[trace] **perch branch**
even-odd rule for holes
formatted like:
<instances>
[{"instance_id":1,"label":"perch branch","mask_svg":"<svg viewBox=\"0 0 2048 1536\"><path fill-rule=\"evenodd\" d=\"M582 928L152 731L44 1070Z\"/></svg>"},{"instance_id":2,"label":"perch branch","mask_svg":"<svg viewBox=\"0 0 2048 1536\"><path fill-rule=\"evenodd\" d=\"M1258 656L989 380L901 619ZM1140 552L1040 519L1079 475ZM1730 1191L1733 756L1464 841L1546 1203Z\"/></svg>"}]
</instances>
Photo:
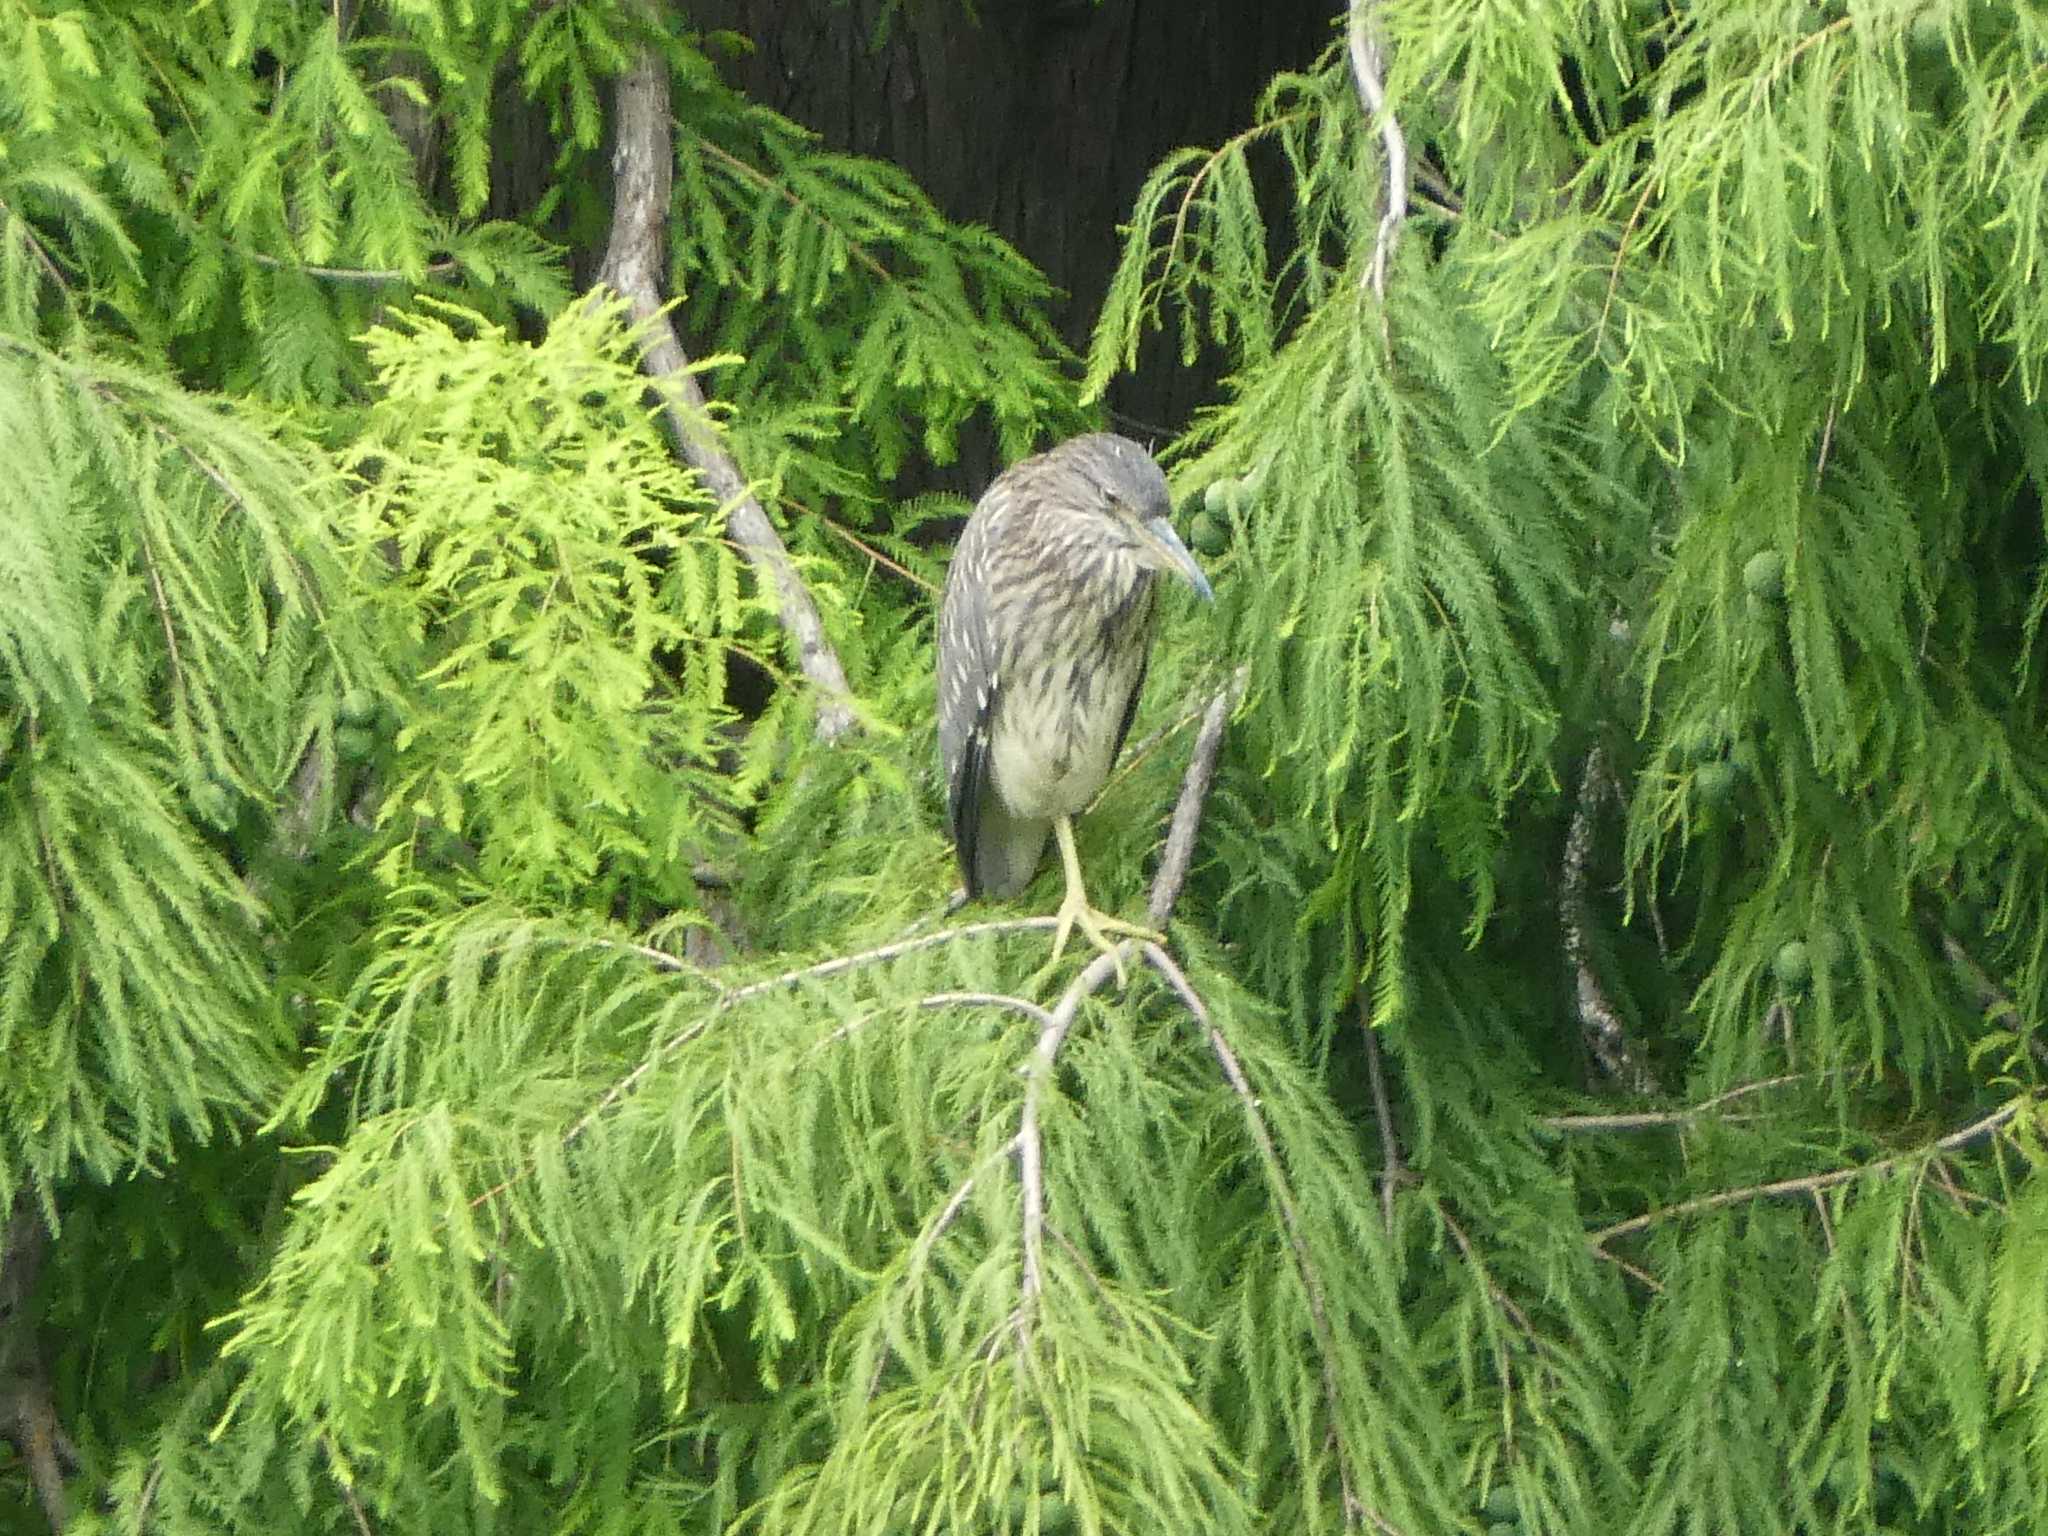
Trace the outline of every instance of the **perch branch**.
<instances>
[{"instance_id":1,"label":"perch branch","mask_svg":"<svg viewBox=\"0 0 2048 1536\"><path fill-rule=\"evenodd\" d=\"M1995 1133L2037 1100L2031 1095L2012 1100L1998 1110L1925 1146L1848 1168L1722 1191L1673 1204L1590 1232L1586 1240L1596 1249L1615 1238L1638 1232L1660 1222L1755 1199L1805 1195L1871 1175L1886 1173L1911 1161L1955 1149Z\"/></svg>"},{"instance_id":2,"label":"perch branch","mask_svg":"<svg viewBox=\"0 0 2048 1536\"><path fill-rule=\"evenodd\" d=\"M846 735L855 725L845 671L825 632L819 610L803 584L775 526L710 423L705 396L661 296L666 226L672 198L674 151L667 68L650 48L618 79L613 223L597 281L621 294L646 343L642 365L658 385L666 417L684 457L727 512L729 533L776 596L781 623L795 647L800 671L818 691L817 731L828 744Z\"/></svg>"},{"instance_id":3,"label":"perch branch","mask_svg":"<svg viewBox=\"0 0 2048 1536\"><path fill-rule=\"evenodd\" d=\"M1377 121L1386 161L1385 204L1378 227L1371 264L1364 279L1384 307L1388 268L1408 211L1410 180L1408 144L1398 121L1386 105L1384 48L1370 14L1377 0L1349 0L1348 54L1354 82L1368 121Z\"/></svg>"}]
</instances>

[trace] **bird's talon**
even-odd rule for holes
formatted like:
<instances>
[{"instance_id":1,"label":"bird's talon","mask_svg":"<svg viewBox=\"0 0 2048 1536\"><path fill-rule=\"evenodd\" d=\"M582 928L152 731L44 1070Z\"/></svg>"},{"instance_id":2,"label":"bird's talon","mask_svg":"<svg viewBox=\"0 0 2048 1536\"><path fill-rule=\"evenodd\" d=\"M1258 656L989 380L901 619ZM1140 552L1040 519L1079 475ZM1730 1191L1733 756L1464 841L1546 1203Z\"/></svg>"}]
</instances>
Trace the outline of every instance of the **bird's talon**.
<instances>
[{"instance_id":1,"label":"bird's talon","mask_svg":"<svg viewBox=\"0 0 2048 1536\"><path fill-rule=\"evenodd\" d=\"M1119 988L1127 986L1127 973L1120 943L1109 936L1113 933L1155 942L1160 942L1160 936L1150 930L1110 916L1086 904L1085 899L1076 901L1071 898L1060 908L1051 960L1056 963L1070 933L1077 927L1099 951L1111 957L1114 963Z\"/></svg>"}]
</instances>

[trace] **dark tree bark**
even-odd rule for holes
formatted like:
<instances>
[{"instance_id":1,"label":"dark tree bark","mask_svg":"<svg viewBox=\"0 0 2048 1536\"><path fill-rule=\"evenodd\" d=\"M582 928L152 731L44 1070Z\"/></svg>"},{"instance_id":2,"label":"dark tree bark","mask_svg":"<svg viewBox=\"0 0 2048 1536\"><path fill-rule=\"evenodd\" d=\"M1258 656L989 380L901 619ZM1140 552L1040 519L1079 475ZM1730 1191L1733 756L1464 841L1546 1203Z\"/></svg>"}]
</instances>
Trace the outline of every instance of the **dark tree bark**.
<instances>
[{"instance_id":1,"label":"dark tree bark","mask_svg":"<svg viewBox=\"0 0 2048 1536\"><path fill-rule=\"evenodd\" d=\"M834 147L892 160L910 170L950 218L986 224L1013 242L1069 295L1055 315L1071 345L1084 348L1119 251L1120 231L1145 175L1176 146L1219 143L1248 124L1255 98L1278 70L1305 67L1334 38L1345 7L1340 0L977 0L902 0L891 9L889 0L693 0L686 13L691 27L732 29L751 38L756 50L729 61L728 76L742 91L818 132ZM1213 369L1185 370L1164 345L1111 398L1129 430L1170 432L1216 390Z\"/></svg>"},{"instance_id":2,"label":"dark tree bark","mask_svg":"<svg viewBox=\"0 0 2048 1536\"><path fill-rule=\"evenodd\" d=\"M42 1511L53 1533L62 1533L68 1517L64 1483L65 1470L76 1467L76 1451L58 1420L42 1356L33 1299L47 1247L47 1231L29 1196L22 1194L0 1222L0 1438L11 1442L25 1465Z\"/></svg>"}]
</instances>

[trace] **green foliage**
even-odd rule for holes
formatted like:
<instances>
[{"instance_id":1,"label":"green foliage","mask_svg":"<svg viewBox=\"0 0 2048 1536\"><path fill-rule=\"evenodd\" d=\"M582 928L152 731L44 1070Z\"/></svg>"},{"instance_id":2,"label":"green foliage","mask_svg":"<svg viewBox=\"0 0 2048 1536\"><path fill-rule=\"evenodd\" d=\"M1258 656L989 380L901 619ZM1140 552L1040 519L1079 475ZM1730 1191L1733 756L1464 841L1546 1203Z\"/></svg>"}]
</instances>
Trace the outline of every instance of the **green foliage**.
<instances>
[{"instance_id":1,"label":"green foliage","mask_svg":"<svg viewBox=\"0 0 2048 1536\"><path fill-rule=\"evenodd\" d=\"M1522 1530L1955 1530L2039 1524L2038 1452L2022 1388L2048 1298L2018 1256L1991 1290L1992 1254L2026 1252L2032 1181L2002 1178L1983 1141L2033 1143L2028 1100L1985 1122L2037 1069L2018 1043L2039 1017L2048 916L2035 897L2043 848L2038 381L2039 16L2003 5L1415 5L1374 7L1388 46L1392 107L1422 168L1383 312L1365 285L1385 169L1341 52L1270 89L1244 134L1167 160L1148 182L1089 363L1096 392L1156 325L1236 369L1231 396L1190 434L1178 483L1256 487L1217 585L1250 690L1205 832L1214 862L1195 886L1252 990L1279 1000L1371 1135L1356 1026L1376 1026L1397 1067L1392 1105L1423 1189L1405 1196L1410 1265L1457 1220L1456 1263L1497 1278L1472 1302L1500 1345L1484 1374L1467 1367L1438 1422L1482 1486L1506 1477L1513 1503L1473 1506ZM1762 1125L1529 1141L1522 1118L1580 1078L1559 1044L1587 1014L1568 936L1658 1074L1699 1098L1782 1077ZM1560 901L1560 848L1587 829L1587 904ZM1784 1202L1690 1216L1687 1198L1762 1186ZM1408 1269L1410 1316L1439 1316L1456 1289ZM1892 1179L1824 1179L1801 1208L1799 1176L1886 1159ZM1586 1249L1583 1233L1664 1205L1666 1218ZM1936 1136L1984 1124L1932 1156ZM1264 173L1292 195L1251 195Z\"/></svg>"},{"instance_id":2,"label":"green foliage","mask_svg":"<svg viewBox=\"0 0 2048 1536\"><path fill-rule=\"evenodd\" d=\"M86 1175L104 1179L161 1164L180 1136L208 1137L246 1117L280 1083L293 1033L271 988L261 901L240 879L227 833L244 813L267 819L304 754L326 750L321 696L341 670L372 666L357 625L330 607L341 580L328 501L306 495L304 458L257 419L120 365L51 353L25 340L0 338L0 433L12 446L9 533L0 548L0 838L0 931L5 933L0 1036L0 1197Z\"/></svg>"},{"instance_id":3,"label":"green foliage","mask_svg":"<svg viewBox=\"0 0 2048 1536\"><path fill-rule=\"evenodd\" d=\"M405 316L365 339L379 394L346 461L354 486L351 543L389 629L407 645L404 671L419 678L382 787L382 816L406 824L383 867L400 880L422 855L445 860L447 838L467 846L479 877L504 893L564 900L601 880L652 879L697 855L731 801L713 767L725 724L726 661L750 625L737 554L648 408L634 350L614 307L566 310L540 344L528 346L462 312Z\"/></svg>"},{"instance_id":4,"label":"green foliage","mask_svg":"<svg viewBox=\"0 0 2048 1536\"><path fill-rule=\"evenodd\" d=\"M2038 652L2043 616L2040 16L1975 0L1761 5L1386 0L1390 103L1421 169L1383 304L1368 284L1385 166L1342 50L1274 82L1236 138L1168 157L1142 191L1079 393L1098 396L1156 326L1232 375L1172 458L1220 603L1200 618L1176 596L1127 760L1080 831L1093 894L1133 909L1205 700L1243 679L1170 947L1197 1005L1147 965L1056 1021L1039 929L938 926L950 878L929 720L931 527L964 504L890 495L913 456L944 463L975 420L1011 452L1083 421L1032 270L991 235L947 224L901 170L835 154L718 82L708 47L620 4L315 7L0 8L0 406L19 512L0 546L0 1197L27 1188L60 1222L36 1306L90 1531L1074 1532L1921 1533L2035 1529L2048 1520L2038 1023L2048 976L2048 753ZM670 65L678 129L671 287L726 440L788 537L859 693L866 730L820 749L765 595L669 443L615 309L568 299L566 252L600 240L607 82L647 45ZM546 188L511 213L492 125L509 104L551 125ZM1576 1038L1620 1029L1663 1093L1605 1080Z\"/></svg>"}]
</instances>

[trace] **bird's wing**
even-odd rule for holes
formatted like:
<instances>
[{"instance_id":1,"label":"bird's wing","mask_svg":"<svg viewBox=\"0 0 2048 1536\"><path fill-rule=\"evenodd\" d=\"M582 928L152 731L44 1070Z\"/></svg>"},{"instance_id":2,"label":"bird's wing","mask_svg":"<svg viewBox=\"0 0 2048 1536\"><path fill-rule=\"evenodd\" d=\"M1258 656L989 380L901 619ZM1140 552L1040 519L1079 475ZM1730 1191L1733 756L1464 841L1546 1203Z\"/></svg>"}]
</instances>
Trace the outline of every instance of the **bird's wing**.
<instances>
[{"instance_id":1,"label":"bird's wing","mask_svg":"<svg viewBox=\"0 0 2048 1536\"><path fill-rule=\"evenodd\" d=\"M977 847L984 805L991 797L989 754L992 723L999 692L996 651L989 627L981 525L970 521L949 568L940 616L938 656L939 736L951 827L964 883L970 897L980 894L977 872Z\"/></svg>"},{"instance_id":2,"label":"bird's wing","mask_svg":"<svg viewBox=\"0 0 2048 1536\"><path fill-rule=\"evenodd\" d=\"M1150 657L1141 657L1117 730L1109 761L1113 765L1120 754L1134 719L1144 687Z\"/></svg>"}]
</instances>

